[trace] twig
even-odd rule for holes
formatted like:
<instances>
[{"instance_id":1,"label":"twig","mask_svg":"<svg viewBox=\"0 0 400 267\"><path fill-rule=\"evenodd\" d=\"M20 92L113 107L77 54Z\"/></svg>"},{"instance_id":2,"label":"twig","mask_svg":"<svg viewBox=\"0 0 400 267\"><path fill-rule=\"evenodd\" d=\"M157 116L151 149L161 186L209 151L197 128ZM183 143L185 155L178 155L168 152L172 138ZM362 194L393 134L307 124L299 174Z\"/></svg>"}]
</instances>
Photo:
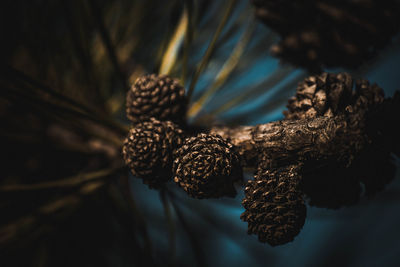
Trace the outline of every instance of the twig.
<instances>
[{"instance_id":1,"label":"twig","mask_svg":"<svg viewBox=\"0 0 400 267\"><path fill-rule=\"evenodd\" d=\"M399 97L395 100L387 99L384 103L368 111L369 115L357 113L348 116L342 115L331 117L316 117L311 119L293 120L286 120L253 126L242 126L233 128L225 127L214 127L210 130L210 134L217 134L231 141L237 147L239 154L243 157L243 166L254 167L261 158L268 159L272 165L277 166L294 162L311 162L314 169L316 164L326 165L330 162L338 162L349 165L357 154L373 139L382 138L388 143L397 144L393 126L399 120L396 116L399 106Z\"/></svg>"}]
</instances>

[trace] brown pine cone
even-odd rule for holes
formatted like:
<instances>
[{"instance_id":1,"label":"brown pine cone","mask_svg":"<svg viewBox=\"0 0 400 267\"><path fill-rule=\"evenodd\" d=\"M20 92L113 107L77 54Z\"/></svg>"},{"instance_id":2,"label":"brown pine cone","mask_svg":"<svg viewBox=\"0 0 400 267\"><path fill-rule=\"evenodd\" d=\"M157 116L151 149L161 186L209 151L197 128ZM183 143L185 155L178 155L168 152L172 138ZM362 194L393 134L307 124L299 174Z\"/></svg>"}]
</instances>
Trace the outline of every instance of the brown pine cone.
<instances>
[{"instance_id":1,"label":"brown pine cone","mask_svg":"<svg viewBox=\"0 0 400 267\"><path fill-rule=\"evenodd\" d=\"M185 120L187 104L187 100L184 87L180 85L178 80L164 75L158 76L154 74L146 75L138 78L127 94L126 108L127 116L133 123L135 123L147 120L151 117L161 120L169 120L179 124L184 124Z\"/></svg>"},{"instance_id":2,"label":"brown pine cone","mask_svg":"<svg viewBox=\"0 0 400 267\"><path fill-rule=\"evenodd\" d=\"M319 71L325 67L355 67L374 56L378 50L391 42L391 38L399 31L400 19L400 5L398 0L381 1L377 0L349 0L345 1L329 0L295 1L285 0L251 0L256 9L254 14L265 24L281 36L281 41L270 50L284 61L289 62L297 66L304 67L312 71Z\"/></svg>"},{"instance_id":3,"label":"brown pine cone","mask_svg":"<svg viewBox=\"0 0 400 267\"><path fill-rule=\"evenodd\" d=\"M148 121L139 123L134 126L130 130L127 137L124 142L123 149L123 155L126 165L128 165L134 175L143 179L143 183L149 185L150 188L158 188L171 179L172 175L171 170L172 170L173 154L174 149L182 144L183 136L182 130L178 128L178 126L169 121L161 122L153 118Z\"/></svg>"},{"instance_id":4,"label":"brown pine cone","mask_svg":"<svg viewBox=\"0 0 400 267\"><path fill-rule=\"evenodd\" d=\"M217 198L225 196L234 197L236 193L233 182L242 180L243 175L239 157L235 151L233 145L226 141L221 137L201 133L196 136L185 139L182 146L174 152L174 163L173 167L174 175L174 181L181 187L191 196L197 198Z\"/></svg>"},{"instance_id":5,"label":"brown pine cone","mask_svg":"<svg viewBox=\"0 0 400 267\"><path fill-rule=\"evenodd\" d=\"M299 167L293 165L270 171L264 168L266 166L260 166L254 180L248 181L245 191L245 197L242 202L243 207L247 210L241 215L241 220L248 222L248 234L256 234L261 242L266 242L273 246L285 244L292 241L299 233L304 224L306 215L306 208L299 187L300 179L298 173Z\"/></svg>"},{"instance_id":6,"label":"brown pine cone","mask_svg":"<svg viewBox=\"0 0 400 267\"><path fill-rule=\"evenodd\" d=\"M364 116L364 112L360 112L361 109L366 111L383 102L384 98L383 90L375 84L371 85L365 80L358 80L355 85L355 92L353 89L354 84L351 76L347 73L341 73L337 74L329 73L322 73L324 74L310 76L298 84L296 95L289 100L287 106L288 110L283 112L286 119L300 119L313 118L317 116L327 116L329 117L347 113L348 115L353 114L359 114L356 116Z\"/></svg>"},{"instance_id":7,"label":"brown pine cone","mask_svg":"<svg viewBox=\"0 0 400 267\"><path fill-rule=\"evenodd\" d=\"M389 154L394 149L387 145L385 139L389 139L394 144L394 138L390 138L390 134L393 130L385 130L380 122L389 119L395 121L395 115L390 118L374 117L378 114L393 114L396 109L396 99L386 101L388 105L383 105L384 99L384 93L380 87L365 80L359 80L354 83L350 75L346 73L333 74L323 73L323 74L310 76L298 85L296 96L289 100L288 111L284 112L286 119L309 119L320 116L331 116L345 115L349 127L353 128L352 132L358 132L360 137L352 146L356 148L355 153L347 153L349 160L345 160L343 165L333 161L330 165L320 167L317 162L306 163L306 170L302 172L303 179L301 188L309 200L310 205L335 209L345 205L351 205L358 202L361 192L360 183L364 184L366 195L371 196L382 189L393 177L393 168ZM377 107L390 109L394 111L378 112ZM368 121L368 126L364 123ZM323 175L324 179L320 180Z\"/></svg>"}]
</instances>

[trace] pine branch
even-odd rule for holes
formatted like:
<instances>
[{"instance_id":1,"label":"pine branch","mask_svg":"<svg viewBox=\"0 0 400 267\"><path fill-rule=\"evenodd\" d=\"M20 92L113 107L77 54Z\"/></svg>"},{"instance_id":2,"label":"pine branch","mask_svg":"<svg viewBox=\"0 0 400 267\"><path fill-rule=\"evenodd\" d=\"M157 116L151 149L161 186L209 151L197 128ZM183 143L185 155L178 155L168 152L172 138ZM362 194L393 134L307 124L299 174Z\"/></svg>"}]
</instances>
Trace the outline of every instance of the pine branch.
<instances>
[{"instance_id":1,"label":"pine branch","mask_svg":"<svg viewBox=\"0 0 400 267\"><path fill-rule=\"evenodd\" d=\"M332 162L340 162L345 165L350 164L359 151L372 141L380 142L386 138L385 144L398 147L398 140L394 137L398 136L394 126L399 119L394 115L399 109L399 93L392 99L388 99L383 103L370 110L365 115L363 110L352 114L329 117L317 117L309 119L279 121L255 126L243 126L232 128L223 126L214 127L210 130L210 134L217 134L230 141L236 146L243 160L243 165L247 167L255 167L259 158L260 153L269 160L271 165L278 166L298 162L312 162L315 168L315 163L326 165Z\"/></svg>"}]
</instances>

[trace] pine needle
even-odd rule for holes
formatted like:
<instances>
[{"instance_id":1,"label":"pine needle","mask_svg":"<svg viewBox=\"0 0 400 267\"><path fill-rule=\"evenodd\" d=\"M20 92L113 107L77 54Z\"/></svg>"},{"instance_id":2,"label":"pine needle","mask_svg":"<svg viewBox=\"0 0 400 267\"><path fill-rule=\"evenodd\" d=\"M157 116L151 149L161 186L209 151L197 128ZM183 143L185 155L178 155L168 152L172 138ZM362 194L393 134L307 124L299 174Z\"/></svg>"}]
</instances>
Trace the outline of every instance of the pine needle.
<instances>
[{"instance_id":1,"label":"pine needle","mask_svg":"<svg viewBox=\"0 0 400 267\"><path fill-rule=\"evenodd\" d=\"M232 12L237 0L230 0L225 11L224 15L221 20L220 24L218 26L208 47L199 65L194 74L190 85L187 94L189 102L190 102L191 98L192 95L197 82L201 74L207 65L216 47L217 41Z\"/></svg>"},{"instance_id":2,"label":"pine needle","mask_svg":"<svg viewBox=\"0 0 400 267\"><path fill-rule=\"evenodd\" d=\"M254 20L250 22L250 23L243 34L233 50L227 61L226 61L217 75L214 82L204 94L189 108L188 115L189 118L196 116L201 109L222 86L226 81L239 62L239 60L243 53L254 31L256 25Z\"/></svg>"},{"instance_id":3,"label":"pine needle","mask_svg":"<svg viewBox=\"0 0 400 267\"><path fill-rule=\"evenodd\" d=\"M224 112L231 109L240 104L253 99L258 98L262 94L271 89L289 75L293 70L290 66L285 68L281 68L276 71L272 74L261 84L256 85L252 88L249 88L238 95L217 108L208 113L212 115L216 115Z\"/></svg>"},{"instance_id":4,"label":"pine needle","mask_svg":"<svg viewBox=\"0 0 400 267\"><path fill-rule=\"evenodd\" d=\"M188 11L186 6L183 11L179 22L171 39L163 56L160 69L158 73L162 75L165 74L169 74L175 63L178 55L179 50L187 32L188 26Z\"/></svg>"},{"instance_id":5,"label":"pine needle","mask_svg":"<svg viewBox=\"0 0 400 267\"><path fill-rule=\"evenodd\" d=\"M21 192L41 190L49 189L64 188L69 188L81 185L88 182L92 182L109 176L114 173L121 170L123 167L119 165L118 167L110 168L98 171L81 174L60 180L49 182L40 183L34 184L21 184L4 186L0 187L0 192L4 193L9 192Z\"/></svg>"}]
</instances>

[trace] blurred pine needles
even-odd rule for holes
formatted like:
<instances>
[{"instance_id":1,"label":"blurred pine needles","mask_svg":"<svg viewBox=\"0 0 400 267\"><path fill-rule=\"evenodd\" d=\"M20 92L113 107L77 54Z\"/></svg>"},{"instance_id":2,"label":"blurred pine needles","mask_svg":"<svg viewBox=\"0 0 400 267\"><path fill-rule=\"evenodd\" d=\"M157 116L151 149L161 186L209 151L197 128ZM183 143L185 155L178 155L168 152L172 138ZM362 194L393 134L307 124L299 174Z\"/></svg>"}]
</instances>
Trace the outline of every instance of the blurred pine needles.
<instances>
[{"instance_id":1,"label":"blurred pine needles","mask_svg":"<svg viewBox=\"0 0 400 267\"><path fill-rule=\"evenodd\" d=\"M285 84L269 101L252 109L259 114L266 114L283 105L305 73L286 66L277 69L271 73L263 69L263 79L251 80L239 88L234 88L235 78L244 76L261 57L268 57L266 52L277 37L257 24L252 17L252 10L247 1L172 0L168 1L146 0L93 1L8 0L3 5L4 47L0 50L1 60L0 83L1 157L4 171L0 180L0 266L150 266L164 264L166 257L169 265L179 265L176 253L177 225L181 226L189 240L198 267L206 265L205 247L202 243L202 230L188 218L186 210L194 210L210 225L232 239L236 234L238 229L227 227L201 203L183 198L171 188L159 193L169 231L169 256L157 252L157 240L150 236L149 221L158 221L159 215L145 216L137 203L138 196L132 191L127 169L122 165L121 144L129 126L125 117L125 94L129 85L144 73L160 73L180 77L192 100L188 116L193 122L207 126L238 107L264 96L279 84ZM252 123L250 112L241 112L226 121L237 123ZM261 30L268 32L262 35L255 33ZM248 249L250 256L258 251Z\"/></svg>"}]
</instances>

